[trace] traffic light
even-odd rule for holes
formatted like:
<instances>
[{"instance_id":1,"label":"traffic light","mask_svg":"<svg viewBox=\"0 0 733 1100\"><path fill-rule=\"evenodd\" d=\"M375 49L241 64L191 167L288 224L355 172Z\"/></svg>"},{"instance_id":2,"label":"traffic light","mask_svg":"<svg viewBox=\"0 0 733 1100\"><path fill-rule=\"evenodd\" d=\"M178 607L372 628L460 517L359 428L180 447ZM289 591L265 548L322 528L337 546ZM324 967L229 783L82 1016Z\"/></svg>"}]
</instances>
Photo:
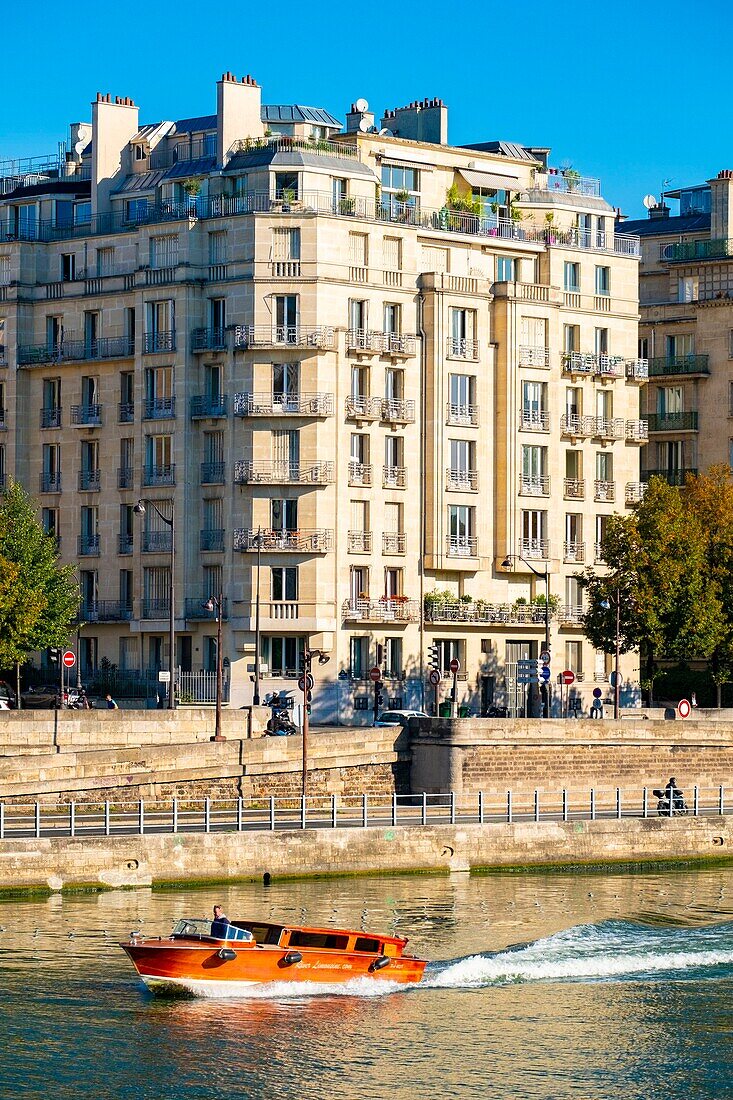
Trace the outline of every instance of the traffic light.
<instances>
[{"instance_id":1,"label":"traffic light","mask_svg":"<svg viewBox=\"0 0 733 1100\"><path fill-rule=\"evenodd\" d=\"M384 704L383 688L384 686L380 680L379 682L375 683L375 703L378 708Z\"/></svg>"},{"instance_id":2,"label":"traffic light","mask_svg":"<svg viewBox=\"0 0 733 1100\"><path fill-rule=\"evenodd\" d=\"M428 668L431 669L440 670L440 664L439 647L436 643L428 647Z\"/></svg>"},{"instance_id":3,"label":"traffic light","mask_svg":"<svg viewBox=\"0 0 733 1100\"><path fill-rule=\"evenodd\" d=\"M376 649L377 653L376 664L381 667L383 665L384 657L384 646L382 643L378 643Z\"/></svg>"},{"instance_id":4,"label":"traffic light","mask_svg":"<svg viewBox=\"0 0 733 1100\"><path fill-rule=\"evenodd\" d=\"M306 667L306 658L304 650L299 657L299 670L301 673L305 673Z\"/></svg>"},{"instance_id":5,"label":"traffic light","mask_svg":"<svg viewBox=\"0 0 733 1100\"><path fill-rule=\"evenodd\" d=\"M61 655L61 650L57 647L50 647L49 650L49 658L51 662L55 663L59 663Z\"/></svg>"}]
</instances>

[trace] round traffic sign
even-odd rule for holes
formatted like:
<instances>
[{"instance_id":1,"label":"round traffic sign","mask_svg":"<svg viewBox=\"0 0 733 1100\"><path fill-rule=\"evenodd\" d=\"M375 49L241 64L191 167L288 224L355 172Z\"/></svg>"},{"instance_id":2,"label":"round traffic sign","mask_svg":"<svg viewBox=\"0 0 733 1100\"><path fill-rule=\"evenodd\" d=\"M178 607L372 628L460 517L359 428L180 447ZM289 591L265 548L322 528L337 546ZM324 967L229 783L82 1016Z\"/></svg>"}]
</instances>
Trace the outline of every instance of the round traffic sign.
<instances>
[{"instance_id":1,"label":"round traffic sign","mask_svg":"<svg viewBox=\"0 0 733 1100\"><path fill-rule=\"evenodd\" d=\"M551 659L550 652L547 650L543 650L540 655L540 659L543 664L549 664Z\"/></svg>"},{"instance_id":2,"label":"round traffic sign","mask_svg":"<svg viewBox=\"0 0 733 1100\"><path fill-rule=\"evenodd\" d=\"M460 662L457 658L453 658L450 662L449 667L451 673L455 675L460 669Z\"/></svg>"},{"instance_id":3,"label":"round traffic sign","mask_svg":"<svg viewBox=\"0 0 733 1100\"><path fill-rule=\"evenodd\" d=\"M609 675L608 679L611 687L615 688L616 684L617 674L614 670Z\"/></svg>"},{"instance_id":4,"label":"round traffic sign","mask_svg":"<svg viewBox=\"0 0 733 1100\"><path fill-rule=\"evenodd\" d=\"M594 698L599 699L601 698L603 693L601 689L597 687L593 689L593 693L592 693Z\"/></svg>"},{"instance_id":5,"label":"round traffic sign","mask_svg":"<svg viewBox=\"0 0 733 1100\"><path fill-rule=\"evenodd\" d=\"M63 660L63 665L67 668L73 668L76 662L76 658L73 651L68 650L63 653L62 662Z\"/></svg>"},{"instance_id":6,"label":"round traffic sign","mask_svg":"<svg viewBox=\"0 0 733 1100\"><path fill-rule=\"evenodd\" d=\"M306 682L306 677L301 676L298 681L298 687L300 691L305 691L307 683L307 690L312 690L314 686L314 678L312 674L308 674Z\"/></svg>"},{"instance_id":7,"label":"round traffic sign","mask_svg":"<svg viewBox=\"0 0 733 1100\"><path fill-rule=\"evenodd\" d=\"M431 685L436 686L440 683L442 678L441 673L438 669L431 669L428 678Z\"/></svg>"},{"instance_id":8,"label":"round traffic sign","mask_svg":"<svg viewBox=\"0 0 733 1100\"><path fill-rule=\"evenodd\" d=\"M574 683L575 679L575 673L571 670L564 670L562 674L562 680L565 685L570 685Z\"/></svg>"},{"instance_id":9,"label":"round traffic sign","mask_svg":"<svg viewBox=\"0 0 733 1100\"><path fill-rule=\"evenodd\" d=\"M551 671L549 665L543 665L539 672L540 679L546 683L550 680L551 676Z\"/></svg>"},{"instance_id":10,"label":"round traffic sign","mask_svg":"<svg viewBox=\"0 0 733 1100\"><path fill-rule=\"evenodd\" d=\"M681 699L678 704L678 712L681 718L687 718L690 714L691 710L691 706L690 702L686 699Z\"/></svg>"},{"instance_id":11,"label":"round traffic sign","mask_svg":"<svg viewBox=\"0 0 733 1100\"><path fill-rule=\"evenodd\" d=\"M370 671L369 675L372 682L378 682L381 680L382 674L381 668L378 666L373 666Z\"/></svg>"}]
</instances>

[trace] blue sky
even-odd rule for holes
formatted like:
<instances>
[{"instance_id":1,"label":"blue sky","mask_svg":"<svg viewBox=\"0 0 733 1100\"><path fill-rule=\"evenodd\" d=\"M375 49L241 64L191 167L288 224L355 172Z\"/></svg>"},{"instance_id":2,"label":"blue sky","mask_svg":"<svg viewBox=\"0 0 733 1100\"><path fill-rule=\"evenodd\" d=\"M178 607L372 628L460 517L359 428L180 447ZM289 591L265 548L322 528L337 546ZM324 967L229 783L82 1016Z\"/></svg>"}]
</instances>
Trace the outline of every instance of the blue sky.
<instances>
[{"instance_id":1,"label":"blue sky","mask_svg":"<svg viewBox=\"0 0 733 1100\"><path fill-rule=\"evenodd\" d=\"M570 164L582 174L601 177L604 196L631 216L644 216L641 199L668 178L677 186L701 181L733 165L729 77L733 6L729 0L672 0L656 6L622 0L601 5L573 0L523 0L492 6L466 2L380 5L339 2L230 4L131 2L113 6L79 0L67 9L56 0L35 0L33 4L9 6L3 17L3 57L0 81L0 158L52 153L70 122L90 119L90 103L97 91L132 97L141 107L141 122L214 112L216 79L228 68L240 76L250 72L263 87L264 102L297 102L325 107L342 120L351 101L364 96L377 113L426 96L439 96L449 105L449 140L455 144L497 138L552 147L552 164Z\"/></svg>"}]
</instances>

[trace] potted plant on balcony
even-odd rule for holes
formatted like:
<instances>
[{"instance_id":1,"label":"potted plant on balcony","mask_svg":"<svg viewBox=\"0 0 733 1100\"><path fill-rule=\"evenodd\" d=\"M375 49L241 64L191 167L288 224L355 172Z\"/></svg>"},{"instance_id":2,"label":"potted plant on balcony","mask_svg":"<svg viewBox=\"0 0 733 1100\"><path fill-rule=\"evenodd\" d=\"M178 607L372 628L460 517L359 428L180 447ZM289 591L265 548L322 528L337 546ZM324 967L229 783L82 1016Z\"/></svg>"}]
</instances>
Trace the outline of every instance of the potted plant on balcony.
<instances>
[{"instance_id":1,"label":"potted plant on balcony","mask_svg":"<svg viewBox=\"0 0 733 1100\"><path fill-rule=\"evenodd\" d=\"M554 212L550 211L545 214L546 230L546 238L548 244L556 244L556 234L554 228Z\"/></svg>"},{"instance_id":2,"label":"potted plant on balcony","mask_svg":"<svg viewBox=\"0 0 733 1100\"><path fill-rule=\"evenodd\" d=\"M576 190L580 180L580 173L571 167L569 167L563 171L563 175L566 181L568 190L571 192Z\"/></svg>"},{"instance_id":3,"label":"potted plant on balcony","mask_svg":"<svg viewBox=\"0 0 733 1100\"><path fill-rule=\"evenodd\" d=\"M294 203L296 198L296 194L294 190L290 188L287 188L282 190L282 212L290 212Z\"/></svg>"},{"instance_id":4,"label":"potted plant on balcony","mask_svg":"<svg viewBox=\"0 0 733 1100\"><path fill-rule=\"evenodd\" d=\"M356 201L354 197L345 196L340 199L338 204L339 214L347 216L354 216L356 212Z\"/></svg>"},{"instance_id":5,"label":"potted plant on balcony","mask_svg":"<svg viewBox=\"0 0 733 1100\"><path fill-rule=\"evenodd\" d=\"M397 204L397 220L404 223L409 223L411 220L411 209L409 205L410 194L405 190L400 190L396 192L394 197Z\"/></svg>"}]
</instances>

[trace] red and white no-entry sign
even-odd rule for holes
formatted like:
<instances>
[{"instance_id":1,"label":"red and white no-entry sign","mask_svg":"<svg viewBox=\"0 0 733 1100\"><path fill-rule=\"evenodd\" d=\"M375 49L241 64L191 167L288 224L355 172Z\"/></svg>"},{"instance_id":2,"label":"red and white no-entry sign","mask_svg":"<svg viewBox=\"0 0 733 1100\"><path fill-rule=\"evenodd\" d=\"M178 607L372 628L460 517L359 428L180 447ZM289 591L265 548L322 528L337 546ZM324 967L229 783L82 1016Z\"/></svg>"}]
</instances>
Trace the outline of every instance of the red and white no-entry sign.
<instances>
[{"instance_id":1,"label":"red and white no-entry sign","mask_svg":"<svg viewBox=\"0 0 733 1100\"><path fill-rule=\"evenodd\" d=\"M369 675L372 682L380 682L382 674L380 666L373 666L370 671Z\"/></svg>"},{"instance_id":2,"label":"red and white no-entry sign","mask_svg":"<svg viewBox=\"0 0 733 1100\"><path fill-rule=\"evenodd\" d=\"M575 680L575 673L571 670L566 670L562 672L562 680L563 684L568 685L572 685Z\"/></svg>"},{"instance_id":3,"label":"red and white no-entry sign","mask_svg":"<svg viewBox=\"0 0 733 1100\"><path fill-rule=\"evenodd\" d=\"M451 674L455 675L459 672L460 668L460 663L457 658L453 658L450 662L449 667Z\"/></svg>"},{"instance_id":4,"label":"red and white no-entry sign","mask_svg":"<svg viewBox=\"0 0 733 1100\"><path fill-rule=\"evenodd\" d=\"M678 704L678 713L681 718L687 718L690 714L691 710L691 706L690 702L686 699L681 699Z\"/></svg>"},{"instance_id":5,"label":"red and white no-entry sign","mask_svg":"<svg viewBox=\"0 0 733 1100\"><path fill-rule=\"evenodd\" d=\"M73 668L77 660L73 651L68 650L63 653L62 659L63 665L67 668Z\"/></svg>"}]
</instances>

